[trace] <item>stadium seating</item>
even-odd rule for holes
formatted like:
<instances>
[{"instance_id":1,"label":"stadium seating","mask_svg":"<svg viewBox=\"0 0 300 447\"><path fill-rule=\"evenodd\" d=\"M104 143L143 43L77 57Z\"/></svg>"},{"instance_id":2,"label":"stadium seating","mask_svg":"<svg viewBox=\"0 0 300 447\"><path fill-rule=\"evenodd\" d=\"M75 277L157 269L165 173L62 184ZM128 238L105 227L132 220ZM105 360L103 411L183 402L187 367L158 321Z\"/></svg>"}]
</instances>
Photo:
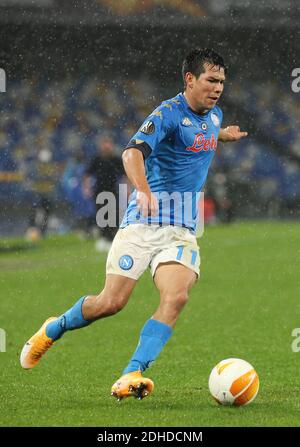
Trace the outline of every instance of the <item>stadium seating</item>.
<instances>
[{"instance_id":1,"label":"stadium seating","mask_svg":"<svg viewBox=\"0 0 300 447\"><path fill-rule=\"evenodd\" d=\"M0 118L0 198L13 198L20 193L30 198L32 179L40 174L37 162L53 168L48 169L48 181L52 171L56 197L67 200L64 190L60 185L58 174L62 177L66 164L78 150L83 151L86 162L96 153L98 137L104 134L110 135L116 143L116 149L119 153L148 113L167 95L146 78L135 80L115 79L109 82L87 78L83 80L65 79L50 82L33 80L13 82L6 94L0 96L1 113ZM267 84L262 87L257 83L248 83L247 87L235 85L230 92L230 98L238 107L256 117L256 126L264 132L266 137L270 139L271 133L273 142L282 148L282 154L275 151L271 144L263 144L254 138L225 146L226 150L220 150L213 166L213 173L223 172L230 179L238 175L250 184L267 185L264 189L268 189L270 194L281 200L294 200L300 193L300 173L298 164L288 158L289 154L300 159L299 138L295 130L300 118L299 109L293 96L278 88L276 84Z\"/></svg>"}]
</instances>

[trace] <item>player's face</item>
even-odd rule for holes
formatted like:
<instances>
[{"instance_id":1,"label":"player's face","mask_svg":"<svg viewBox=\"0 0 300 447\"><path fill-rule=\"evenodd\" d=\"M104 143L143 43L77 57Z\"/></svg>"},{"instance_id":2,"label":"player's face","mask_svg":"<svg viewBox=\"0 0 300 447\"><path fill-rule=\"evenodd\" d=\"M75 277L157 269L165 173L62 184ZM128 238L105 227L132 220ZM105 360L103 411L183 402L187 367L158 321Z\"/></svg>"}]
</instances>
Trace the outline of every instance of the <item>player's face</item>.
<instances>
[{"instance_id":1,"label":"player's face","mask_svg":"<svg viewBox=\"0 0 300 447\"><path fill-rule=\"evenodd\" d=\"M200 110L205 110L213 108L217 103L223 91L224 86L225 76L224 68L217 66L213 66L210 64L204 63L205 72L200 74L198 78L191 74L187 80L187 86L189 90L192 100L196 107Z\"/></svg>"}]
</instances>

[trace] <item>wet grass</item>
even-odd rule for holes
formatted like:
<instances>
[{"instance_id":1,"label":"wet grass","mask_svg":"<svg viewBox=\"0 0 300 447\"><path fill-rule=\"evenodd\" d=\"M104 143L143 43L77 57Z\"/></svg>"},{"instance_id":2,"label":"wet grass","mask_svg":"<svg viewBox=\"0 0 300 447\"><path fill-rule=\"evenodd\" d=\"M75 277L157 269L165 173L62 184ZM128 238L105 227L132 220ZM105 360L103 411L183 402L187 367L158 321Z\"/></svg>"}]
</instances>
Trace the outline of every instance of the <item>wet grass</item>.
<instances>
[{"instance_id":1,"label":"wet grass","mask_svg":"<svg viewBox=\"0 0 300 447\"><path fill-rule=\"evenodd\" d=\"M110 396L110 387L127 363L136 345L141 327L154 311L158 303L158 296L148 271L143 275L125 309L114 317L99 321L84 329L68 333L50 350L37 368L31 371L23 371L19 364L19 355L24 342L48 316L60 314L71 306L80 296L100 291L104 281L106 256L95 253L92 242L81 241L73 236L50 238L30 249L16 241L11 241L13 249L0 250L0 326L6 331L7 341L6 352L0 353L1 367L0 425L5 426L286 426L299 426L299 354L292 351L292 329L299 326L300 288L298 277L300 253L300 225L296 223L274 223L254 222L208 228L199 243L201 248L201 279L191 291L190 300L179 320L171 339L148 373L155 383L155 390L152 396L140 402L131 399L118 403ZM247 407L241 408L219 407L209 395L207 383L212 366L227 357L240 357L253 364L260 376L260 391L254 402Z\"/></svg>"}]
</instances>

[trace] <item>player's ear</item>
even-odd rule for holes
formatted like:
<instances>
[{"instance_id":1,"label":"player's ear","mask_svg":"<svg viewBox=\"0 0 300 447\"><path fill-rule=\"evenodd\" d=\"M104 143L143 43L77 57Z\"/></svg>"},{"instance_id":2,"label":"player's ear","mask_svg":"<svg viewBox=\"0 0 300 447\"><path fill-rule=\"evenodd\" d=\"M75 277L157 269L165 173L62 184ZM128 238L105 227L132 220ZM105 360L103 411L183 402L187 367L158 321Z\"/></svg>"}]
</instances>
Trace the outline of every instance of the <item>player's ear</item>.
<instances>
[{"instance_id":1,"label":"player's ear","mask_svg":"<svg viewBox=\"0 0 300 447\"><path fill-rule=\"evenodd\" d=\"M193 79L194 77L192 73L191 72L187 72L185 76L186 86L190 88L193 88Z\"/></svg>"}]
</instances>

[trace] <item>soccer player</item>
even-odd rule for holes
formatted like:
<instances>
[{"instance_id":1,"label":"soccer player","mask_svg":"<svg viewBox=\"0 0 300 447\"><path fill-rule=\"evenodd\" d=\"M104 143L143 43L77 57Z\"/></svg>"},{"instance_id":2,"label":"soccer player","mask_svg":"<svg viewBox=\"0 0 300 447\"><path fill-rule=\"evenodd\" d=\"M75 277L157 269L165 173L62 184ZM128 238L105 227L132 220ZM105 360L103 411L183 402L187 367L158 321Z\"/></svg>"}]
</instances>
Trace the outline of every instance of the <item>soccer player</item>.
<instances>
[{"instance_id":1,"label":"soccer player","mask_svg":"<svg viewBox=\"0 0 300 447\"><path fill-rule=\"evenodd\" d=\"M124 174L124 170L121 158L114 153L114 142L109 136L100 137L98 148L99 152L91 161L86 171L84 179L84 184L87 188L87 190L91 189L90 194L94 196L94 203L96 203L96 199L99 193L104 192L112 192L115 196L118 202L118 181ZM116 228L112 228L107 226L100 229L101 236L96 244L96 249L99 251L108 251L116 233ZM95 178L95 184L93 188L90 187L91 176ZM118 219L118 214L116 211L116 219Z\"/></svg>"},{"instance_id":2,"label":"soccer player","mask_svg":"<svg viewBox=\"0 0 300 447\"><path fill-rule=\"evenodd\" d=\"M177 319L188 300L189 291L199 276L200 259L195 233L197 217L197 196L202 189L219 140L224 142L241 140L248 132L241 132L238 126L221 127L222 112L217 103L223 91L226 72L225 64L222 57L211 49L194 49L186 56L182 68L184 91L173 98L165 101L149 115L123 152L123 164L128 177L135 189L120 227L115 237L107 259L105 287L98 295L83 296L68 310L60 316L49 318L24 346L20 358L22 367L27 369L36 366L44 353L67 331L85 327L96 320L116 314L126 305L138 279L149 266L156 286L160 295L159 307L142 328L138 345L122 375L112 386L111 393L119 400L130 395L141 399L151 393L154 387L152 380L142 375L159 354L171 336ZM170 207L170 193L183 200L183 208L180 212L176 199Z\"/></svg>"}]
</instances>

